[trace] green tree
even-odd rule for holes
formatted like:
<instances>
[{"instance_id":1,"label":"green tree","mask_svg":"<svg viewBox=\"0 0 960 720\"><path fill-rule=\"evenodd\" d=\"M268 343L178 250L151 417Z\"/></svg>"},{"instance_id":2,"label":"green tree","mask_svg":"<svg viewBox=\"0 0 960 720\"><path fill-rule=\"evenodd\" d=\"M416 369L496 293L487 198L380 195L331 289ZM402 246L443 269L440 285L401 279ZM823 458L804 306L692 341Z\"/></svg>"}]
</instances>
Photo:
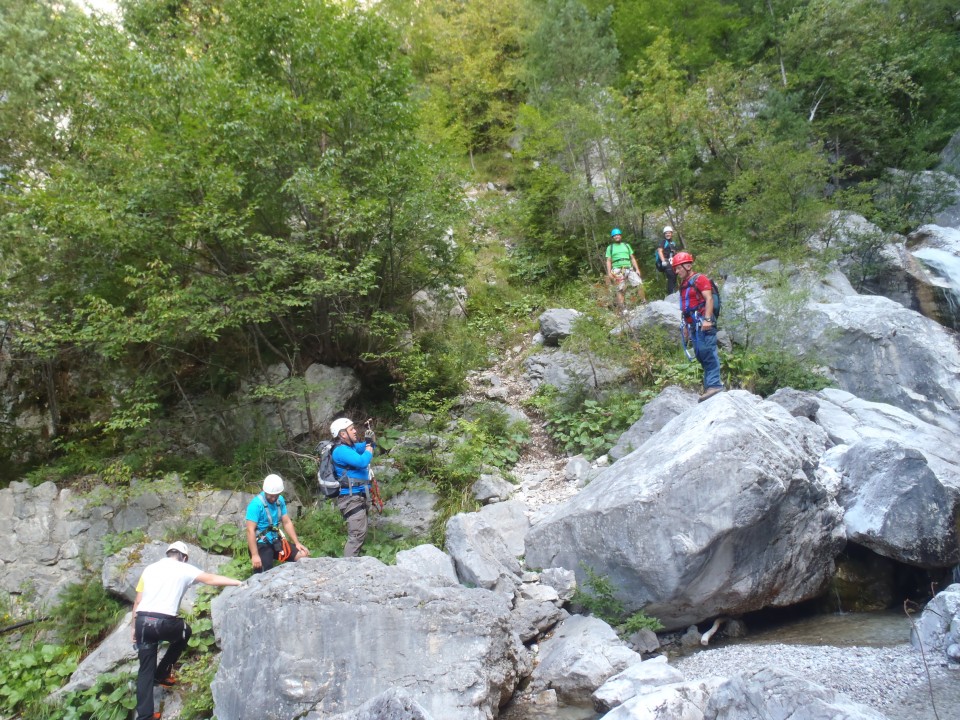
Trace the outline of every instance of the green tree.
<instances>
[{"instance_id":1,"label":"green tree","mask_svg":"<svg viewBox=\"0 0 960 720\"><path fill-rule=\"evenodd\" d=\"M159 401L217 385L226 373L245 373L277 358L297 374L314 360L345 361L382 343L365 326L375 312L404 313L412 291L449 282L458 256L446 233L456 218L458 187L440 151L418 141L411 75L387 24L373 14L327 2L213 0L187 3L141 0L125 4L125 28L78 22L73 31L83 54L52 83L60 115L50 124L65 152L45 165L43 182L27 189L25 177L5 188L1 248L3 265L16 267L6 292L20 350L56 367L89 368L84 388L54 382L47 390L50 403L70 403L75 427L91 417L90 399L113 414L101 427L119 430L145 424ZM30 156L43 160L38 141L24 135Z\"/></svg>"},{"instance_id":2,"label":"green tree","mask_svg":"<svg viewBox=\"0 0 960 720\"><path fill-rule=\"evenodd\" d=\"M610 9L592 17L578 0L549 0L540 14L540 21L527 38L525 77L529 91L528 104L522 108L518 122L518 132L522 145L518 154L523 166L518 179L525 192L526 234L536 254L551 267L567 275L589 264L599 268L606 238L596 232L602 214L625 203L619 175L620 152L611 141L612 131L620 117L619 108L610 87L616 75L617 52L610 26Z\"/></svg>"}]
</instances>

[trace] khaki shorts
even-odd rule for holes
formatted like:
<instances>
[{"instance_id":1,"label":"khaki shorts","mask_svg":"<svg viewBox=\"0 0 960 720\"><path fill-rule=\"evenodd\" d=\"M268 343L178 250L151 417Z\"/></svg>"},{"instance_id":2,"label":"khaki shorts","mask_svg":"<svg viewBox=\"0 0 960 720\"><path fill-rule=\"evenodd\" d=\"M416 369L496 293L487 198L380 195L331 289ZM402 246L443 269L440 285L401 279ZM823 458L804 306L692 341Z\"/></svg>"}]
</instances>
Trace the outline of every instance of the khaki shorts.
<instances>
[{"instance_id":1,"label":"khaki shorts","mask_svg":"<svg viewBox=\"0 0 960 720\"><path fill-rule=\"evenodd\" d=\"M637 272L631 268L612 268L612 274L616 283L617 290L623 292L628 283L631 287L638 287L642 284L642 280Z\"/></svg>"}]
</instances>

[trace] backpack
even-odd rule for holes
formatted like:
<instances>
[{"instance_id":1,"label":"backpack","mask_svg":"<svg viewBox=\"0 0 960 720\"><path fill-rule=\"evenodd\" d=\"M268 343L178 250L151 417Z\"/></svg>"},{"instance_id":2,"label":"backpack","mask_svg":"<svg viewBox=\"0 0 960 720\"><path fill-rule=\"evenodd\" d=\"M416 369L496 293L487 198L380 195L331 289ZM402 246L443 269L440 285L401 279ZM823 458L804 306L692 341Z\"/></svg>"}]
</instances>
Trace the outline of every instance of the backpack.
<instances>
[{"instance_id":1,"label":"backpack","mask_svg":"<svg viewBox=\"0 0 960 720\"><path fill-rule=\"evenodd\" d=\"M713 310L714 320L719 319L722 305L722 301L718 287L713 279L709 279L711 284L713 299ZM688 282L693 287L695 287L696 280L703 274L701 273L697 273L692 275Z\"/></svg>"},{"instance_id":2,"label":"backpack","mask_svg":"<svg viewBox=\"0 0 960 720\"><path fill-rule=\"evenodd\" d=\"M332 456L332 451L335 446L335 442L331 440L320 441L315 450L315 454L319 457L319 461L317 477L320 493L326 498L334 498L338 496L341 488L340 481L337 477Z\"/></svg>"}]
</instances>

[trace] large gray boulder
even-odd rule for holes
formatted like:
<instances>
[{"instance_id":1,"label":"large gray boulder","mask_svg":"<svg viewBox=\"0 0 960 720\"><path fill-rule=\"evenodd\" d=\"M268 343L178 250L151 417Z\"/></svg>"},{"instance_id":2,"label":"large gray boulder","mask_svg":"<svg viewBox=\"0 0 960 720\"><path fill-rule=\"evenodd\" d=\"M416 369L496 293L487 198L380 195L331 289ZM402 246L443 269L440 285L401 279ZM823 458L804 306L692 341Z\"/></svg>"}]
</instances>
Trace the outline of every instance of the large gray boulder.
<instances>
[{"instance_id":1,"label":"large gray boulder","mask_svg":"<svg viewBox=\"0 0 960 720\"><path fill-rule=\"evenodd\" d=\"M454 563L451 557L435 546L430 544L425 544L410 549L397 552L396 559L396 565L414 574L438 579L445 584L454 585L459 584Z\"/></svg>"},{"instance_id":2,"label":"large gray boulder","mask_svg":"<svg viewBox=\"0 0 960 720\"><path fill-rule=\"evenodd\" d=\"M409 691L401 688L392 688L354 710L332 716L316 712L309 712L303 720L433 720L432 716L419 704Z\"/></svg>"},{"instance_id":3,"label":"large gray boulder","mask_svg":"<svg viewBox=\"0 0 960 720\"><path fill-rule=\"evenodd\" d=\"M895 440L907 447L919 449L938 472L943 471L943 481L950 483L950 474L960 468L960 447L954 434L940 425L928 422L898 407L885 403L873 402L859 398L848 392L828 387L816 394L818 406L814 421L826 431L833 444L851 446L864 439L886 439Z\"/></svg>"},{"instance_id":4,"label":"large gray boulder","mask_svg":"<svg viewBox=\"0 0 960 720\"><path fill-rule=\"evenodd\" d=\"M72 674L68 682L54 693L56 697L72 692L86 690L94 686L102 675L117 672L136 672L139 665L137 655L132 647L131 633L132 613L128 613L109 636L98 645L90 654L85 657Z\"/></svg>"},{"instance_id":5,"label":"large gray boulder","mask_svg":"<svg viewBox=\"0 0 960 720\"><path fill-rule=\"evenodd\" d=\"M856 703L837 692L781 670L767 668L759 671L735 676L711 692L703 717L708 720L886 720L886 716L864 705Z\"/></svg>"},{"instance_id":6,"label":"large gray boulder","mask_svg":"<svg viewBox=\"0 0 960 720\"><path fill-rule=\"evenodd\" d=\"M671 420L697 404L697 394L677 386L669 386L644 407L642 417L620 436L615 446L608 451L607 455L614 460L618 460L641 446Z\"/></svg>"},{"instance_id":7,"label":"large gray boulder","mask_svg":"<svg viewBox=\"0 0 960 720\"><path fill-rule=\"evenodd\" d=\"M511 550L502 531L484 515L479 513L458 513L448 521L446 526L445 551L453 558L459 579L465 585L503 592L513 595L520 580L521 568L515 552ZM506 502L484 507L484 510L495 508Z\"/></svg>"},{"instance_id":8,"label":"large gray boulder","mask_svg":"<svg viewBox=\"0 0 960 720\"><path fill-rule=\"evenodd\" d=\"M287 720L313 711L323 718L353 710L393 688L405 689L430 716L447 720L488 720L512 694L520 677L529 672L529 660L518 638L511 632L509 598L498 593L449 585L367 557L346 559L310 558L252 577L243 588L228 589L213 601L214 630L222 646L221 662L212 686L216 716L233 720Z\"/></svg>"},{"instance_id":9,"label":"large gray boulder","mask_svg":"<svg viewBox=\"0 0 960 720\"><path fill-rule=\"evenodd\" d=\"M601 620L591 617L573 615L566 619L550 637L540 643L540 661L533 673L531 680L531 688L534 693L553 688L562 702L575 705L590 705L592 693L611 677L628 667L642 661L641 656L623 645L612 628Z\"/></svg>"},{"instance_id":10,"label":"large gray boulder","mask_svg":"<svg viewBox=\"0 0 960 720\"><path fill-rule=\"evenodd\" d=\"M958 525L960 521L960 489L945 487L922 453L895 440L870 439L861 441L849 448L840 463L843 481L838 500L844 510L844 524L848 539L866 547L883 556L908 564L926 568L950 567L960 562L960 543L958 537Z\"/></svg>"},{"instance_id":11,"label":"large gray boulder","mask_svg":"<svg viewBox=\"0 0 960 720\"><path fill-rule=\"evenodd\" d=\"M582 575L584 566L609 579L627 610L641 609L661 620L668 629L684 627L714 616L740 614L770 606L786 606L817 596L833 576L834 559L845 544L840 507L814 474L827 441L823 431L805 418L794 418L781 407L743 391L730 391L694 407L670 421L645 444L601 473L584 489L531 528L526 541L526 564L531 567L566 567Z\"/></svg>"}]
</instances>

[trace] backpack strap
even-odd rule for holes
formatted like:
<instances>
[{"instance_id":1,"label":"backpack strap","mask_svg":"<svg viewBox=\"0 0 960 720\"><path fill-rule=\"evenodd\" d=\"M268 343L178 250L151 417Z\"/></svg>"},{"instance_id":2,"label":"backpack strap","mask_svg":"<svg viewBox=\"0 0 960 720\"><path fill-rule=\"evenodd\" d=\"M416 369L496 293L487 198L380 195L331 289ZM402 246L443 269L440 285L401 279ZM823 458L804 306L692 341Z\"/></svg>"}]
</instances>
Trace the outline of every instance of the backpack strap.
<instances>
[{"instance_id":1,"label":"backpack strap","mask_svg":"<svg viewBox=\"0 0 960 720\"><path fill-rule=\"evenodd\" d=\"M268 504L265 499L265 495L262 491L258 495L268 519L270 525L257 535L256 539L258 543L266 537L267 533L273 531L280 532L280 520L281 519L279 506L277 507L278 513L278 519L276 523L274 523Z\"/></svg>"},{"instance_id":2,"label":"backpack strap","mask_svg":"<svg viewBox=\"0 0 960 720\"><path fill-rule=\"evenodd\" d=\"M694 313L699 311L707 303L704 294L696 286L696 281L703 273L695 273L689 277L684 285L686 292L681 288L681 306L682 314L688 317ZM700 302L694 305L689 303L689 295L691 288L700 298ZM683 304L687 301L685 308Z\"/></svg>"}]
</instances>

